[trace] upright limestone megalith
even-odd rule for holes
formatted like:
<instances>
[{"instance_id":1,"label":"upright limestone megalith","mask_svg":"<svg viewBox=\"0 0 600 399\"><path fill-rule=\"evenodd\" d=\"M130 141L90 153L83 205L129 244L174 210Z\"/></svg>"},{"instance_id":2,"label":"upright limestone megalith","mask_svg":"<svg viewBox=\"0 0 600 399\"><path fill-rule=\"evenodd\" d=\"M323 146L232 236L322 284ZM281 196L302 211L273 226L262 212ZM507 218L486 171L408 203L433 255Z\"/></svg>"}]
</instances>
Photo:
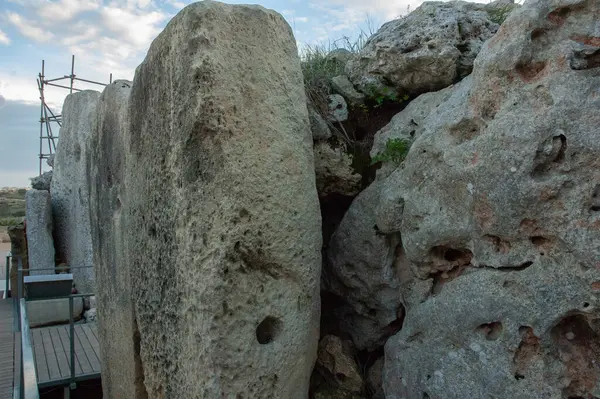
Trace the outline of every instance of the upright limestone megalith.
<instances>
[{"instance_id":1,"label":"upright limestone megalith","mask_svg":"<svg viewBox=\"0 0 600 399\"><path fill-rule=\"evenodd\" d=\"M53 176L50 188L55 225L54 234L57 252L60 261L72 267L93 266L92 257L91 231L89 217L89 198L86 173L86 160L87 156L86 143L90 135L93 120L100 93L88 90L69 95L65 100L62 112L63 118L59 142L54 160ZM94 291L94 271L92 267L85 269L73 269L74 281L78 290L86 293Z\"/></svg>"},{"instance_id":2,"label":"upright limestone megalith","mask_svg":"<svg viewBox=\"0 0 600 399\"><path fill-rule=\"evenodd\" d=\"M118 80L106 87L100 98L97 109L95 122L88 145L88 158L87 169L94 264L96 279L99 341L102 349L101 353L103 394L108 398L120 398L139 399L146 398L138 346L138 337L133 308L131 278L124 237L129 235L123 215L122 206L126 201L126 186L124 182L129 132L128 102L131 88L131 82Z\"/></svg>"},{"instance_id":3,"label":"upright limestone megalith","mask_svg":"<svg viewBox=\"0 0 600 399\"><path fill-rule=\"evenodd\" d=\"M52 211L49 192L44 190L29 189L26 193L26 216L27 230L26 234L28 243L27 247L30 275L42 275L53 274L53 269L55 266L55 253L52 232L53 225L52 216ZM16 291L16 286L13 286Z\"/></svg>"},{"instance_id":4,"label":"upright limestone megalith","mask_svg":"<svg viewBox=\"0 0 600 399\"><path fill-rule=\"evenodd\" d=\"M189 5L178 14L152 44L144 62L137 69L130 97L131 128L125 181L127 193L124 209L128 234L123 235L130 267L145 386L149 398L307 398L310 375L316 357L320 312L321 220L316 188L311 135L300 63L291 29L279 14L258 6L227 5L209 0Z\"/></svg>"}]
</instances>

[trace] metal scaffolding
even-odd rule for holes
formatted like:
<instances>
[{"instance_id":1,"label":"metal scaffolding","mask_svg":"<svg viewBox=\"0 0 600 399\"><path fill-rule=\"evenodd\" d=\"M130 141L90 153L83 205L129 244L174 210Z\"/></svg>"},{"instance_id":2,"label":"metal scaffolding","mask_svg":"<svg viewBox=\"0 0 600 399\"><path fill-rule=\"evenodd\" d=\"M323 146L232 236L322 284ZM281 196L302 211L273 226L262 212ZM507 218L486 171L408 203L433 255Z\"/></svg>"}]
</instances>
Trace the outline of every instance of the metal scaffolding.
<instances>
[{"instance_id":1,"label":"metal scaffolding","mask_svg":"<svg viewBox=\"0 0 600 399\"><path fill-rule=\"evenodd\" d=\"M43 160L48 158L55 153L57 143L58 135L55 135L52 128L53 124L57 124L59 128L62 126L62 115L57 115L51 110L46 101L44 93L46 86L56 87L69 90L70 95L74 91L82 91L74 86L75 81L83 82L102 86L106 86L107 84L86 79L78 78L75 73L75 56L72 54L71 73L60 78L46 79L45 72L45 62L43 59L41 73L38 74L37 83L40 96L41 105L40 112L40 128L39 167L39 174L42 175L42 166ZM69 86L59 84L55 83L67 79L71 82ZM48 152L44 152L44 141L47 141ZM112 72L109 79L109 84L112 83Z\"/></svg>"}]
</instances>

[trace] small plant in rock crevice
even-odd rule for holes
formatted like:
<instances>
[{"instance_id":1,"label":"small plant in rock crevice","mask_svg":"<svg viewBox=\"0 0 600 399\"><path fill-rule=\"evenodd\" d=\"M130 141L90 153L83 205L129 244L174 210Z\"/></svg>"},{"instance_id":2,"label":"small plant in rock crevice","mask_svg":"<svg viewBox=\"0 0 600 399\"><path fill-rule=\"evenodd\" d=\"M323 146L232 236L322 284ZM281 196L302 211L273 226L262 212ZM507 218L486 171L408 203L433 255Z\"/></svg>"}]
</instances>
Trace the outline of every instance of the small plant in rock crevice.
<instances>
[{"instance_id":1,"label":"small plant in rock crevice","mask_svg":"<svg viewBox=\"0 0 600 399\"><path fill-rule=\"evenodd\" d=\"M517 5L513 4L508 4L503 6L487 10L488 15L491 21L500 25L504 22Z\"/></svg>"},{"instance_id":2,"label":"small plant in rock crevice","mask_svg":"<svg viewBox=\"0 0 600 399\"><path fill-rule=\"evenodd\" d=\"M403 162L410 149L411 142L405 139L397 138L393 139L389 139L386 143L385 150L373 157L370 164L375 164L381 162L392 162L398 165Z\"/></svg>"}]
</instances>

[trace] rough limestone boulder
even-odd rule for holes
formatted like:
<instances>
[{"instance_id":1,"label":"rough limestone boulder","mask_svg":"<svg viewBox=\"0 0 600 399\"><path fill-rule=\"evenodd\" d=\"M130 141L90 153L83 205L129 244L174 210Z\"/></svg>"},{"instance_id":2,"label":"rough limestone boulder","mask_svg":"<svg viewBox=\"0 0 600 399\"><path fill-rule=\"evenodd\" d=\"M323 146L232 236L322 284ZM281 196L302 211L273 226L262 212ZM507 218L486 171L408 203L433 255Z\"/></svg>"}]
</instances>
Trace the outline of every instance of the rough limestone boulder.
<instances>
[{"instance_id":1,"label":"rough limestone boulder","mask_svg":"<svg viewBox=\"0 0 600 399\"><path fill-rule=\"evenodd\" d=\"M26 222L27 230L26 235L28 243L27 247L28 251L28 259L30 271L30 275L37 275L52 274L55 266L55 254L53 236L53 230L52 207L50 199L50 192L43 190L29 189L26 193L25 197L26 201ZM35 271L39 269L47 269L45 270Z\"/></svg>"},{"instance_id":2,"label":"rough limestone boulder","mask_svg":"<svg viewBox=\"0 0 600 399\"><path fill-rule=\"evenodd\" d=\"M317 189L320 197L325 197L332 194L340 194L346 196L355 196L360 192L361 186L361 175L354 172L352 165L352 160L342 147L333 148L328 142L317 142L314 146L315 169Z\"/></svg>"},{"instance_id":3,"label":"rough limestone boulder","mask_svg":"<svg viewBox=\"0 0 600 399\"><path fill-rule=\"evenodd\" d=\"M333 135L326 120L316 111L315 107L309 104L308 109L310 125L314 141L323 141L328 139Z\"/></svg>"},{"instance_id":4,"label":"rough limestone boulder","mask_svg":"<svg viewBox=\"0 0 600 399\"><path fill-rule=\"evenodd\" d=\"M394 225L399 221L404 254L415 278L432 282L431 294L426 300L406 306L407 313L402 330L385 344L384 387L387 399L432 397L567 398L600 396L600 296L600 208L597 203L600 192L600 142L598 132L600 124L600 39L597 22L600 18L600 3L581 0L535 0L528 2L512 14L477 56L472 75L457 85L450 97L423 121L424 130L415 141L403 166L389 176L404 210L393 215Z\"/></svg>"},{"instance_id":5,"label":"rough limestone boulder","mask_svg":"<svg viewBox=\"0 0 600 399\"><path fill-rule=\"evenodd\" d=\"M128 230L123 207L127 205L127 186L125 182L127 159L129 152L129 97L131 90L131 82L118 80L105 88L98 102L95 122L88 144L88 154L87 173L90 196L90 214L97 297L90 297L89 309L96 308L97 316L101 321L98 326L101 360L103 366L102 381L104 395L108 398L126 398L139 399L147 397L143 381L143 375L139 352L139 335L134 312L131 278L131 265L127 255L126 239L132 232Z\"/></svg>"},{"instance_id":6,"label":"rough limestone boulder","mask_svg":"<svg viewBox=\"0 0 600 399\"><path fill-rule=\"evenodd\" d=\"M471 72L473 61L485 41L497 31L498 25L490 20L489 15L482 4L458 1L454 2L426 2L407 16L384 24L380 30L368 40L364 48L346 64L346 72L358 90L366 94L376 96L390 88L395 90L399 95L410 95L439 90L454 83Z\"/></svg>"},{"instance_id":7,"label":"rough limestone boulder","mask_svg":"<svg viewBox=\"0 0 600 399\"><path fill-rule=\"evenodd\" d=\"M193 398L198 397L307 398L311 372L316 358L319 333L321 245L321 218L315 182L313 150L300 62L291 29L279 14L258 6L229 5L210 1L191 4L180 12L154 41L143 63L137 68L130 99L131 134L125 181L127 191L125 244L129 261L145 386L149 397ZM114 383L130 383L122 379Z\"/></svg>"},{"instance_id":8,"label":"rough limestone boulder","mask_svg":"<svg viewBox=\"0 0 600 399\"><path fill-rule=\"evenodd\" d=\"M401 285L418 285L422 292L421 297L429 290L427 283L416 282L411 279L410 269L403 255L402 243L398 233L400 221L393 221L394 215L402 212L403 204L392 184L388 189L386 180L377 180L361 193L352 203L339 226L331 238L327 251L327 261L324 272L326 289L344 300L348 305L338 309L336 315L344 332L350 334L357 349L373 351L385 343L387 339L401 328L405 313ZM420 291L415 288L415 293Z\"/></svg>"},{"instance_id":9,"label":"rough limestone boulder","mask_svg":"<svg viewBox=\"0 0 600 399\"><path fill-rule=\"evenodd\" d=\"M50 171L37 176L30 179L32 188L39 190L44 190L49 191L50 189L52 178L53 173L54 172Z\"/></svg>"},{"instance_id":10,"label":"rough limestone boulder","mask_svg":"<svg viewBox=\"0 0 600 399\"><path fill-rule=\"evenodd\" d=\"M329 397L332 393L334 397L346 397L359 396L363 393L364 383L356 361L356 355L354 349L349 341L344 341L334 335L327 335L321 339L319 345L317 363L316 361L315 370L321 379L319 387L312 388L323 397Z\"/></svg>"},{"instance_id":11,"label":"rough limestone boulder","mask_svg":"<svg viewBox=\"0 0 600 399\"><path fill-rule=\"evenodd\" d=\"M60 132L60 138L54 160L53 178L51 183L52 205L55 224L55 235L58 258L69 266L76 267L93 266L91 231L89 215L89 193L86 172L86 166L88 154L86 144L92 129L92 125L100 93L88 90L69 95L65 100L62 113L63 117L63 123ZM94 292L94 271L91 267L82 269L73 269L74 282L79 292L85 293Z\"/></svg>"}]
</instances>

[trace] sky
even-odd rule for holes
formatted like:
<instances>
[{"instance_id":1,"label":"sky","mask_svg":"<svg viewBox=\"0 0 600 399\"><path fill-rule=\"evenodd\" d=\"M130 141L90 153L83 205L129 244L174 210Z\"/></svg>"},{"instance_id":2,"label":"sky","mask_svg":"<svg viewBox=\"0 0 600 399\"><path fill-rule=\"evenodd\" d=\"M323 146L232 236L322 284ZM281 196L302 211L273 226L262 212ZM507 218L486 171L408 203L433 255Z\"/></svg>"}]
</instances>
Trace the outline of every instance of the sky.
<instances>
[{"instance_id":1,"label":"sky","mask_svg":"<svg viewBox=\"0 0 600 399\"><path fill-rule=\"evenodd\" d=\"M50 79L70 74L71 55L75 55L75 74L81 78L108 83L110 74L116 79L133 79L134 70L143 60L151 42L177 12L194 1L186 0L0 0L0 187L28 187L30 178L38 175L40 99L36 79L41 69L41 62L45 59L45 76ZM299 48L308 45L331 43L345 36L355 38L361 31L374 31L385 22L406 14L407 10L416 8L422 1L415 0L274 0L254 0L255 3L277 11L284 16L293 29ZM50 108L59 113L68 90L49 88L45 93ZM77 88L102 90L99 86L78 83ZM253 2L224 0L225 3L240 4ZM44 171L50 169L44 162Z\"/></svg>"}]
</instances>

